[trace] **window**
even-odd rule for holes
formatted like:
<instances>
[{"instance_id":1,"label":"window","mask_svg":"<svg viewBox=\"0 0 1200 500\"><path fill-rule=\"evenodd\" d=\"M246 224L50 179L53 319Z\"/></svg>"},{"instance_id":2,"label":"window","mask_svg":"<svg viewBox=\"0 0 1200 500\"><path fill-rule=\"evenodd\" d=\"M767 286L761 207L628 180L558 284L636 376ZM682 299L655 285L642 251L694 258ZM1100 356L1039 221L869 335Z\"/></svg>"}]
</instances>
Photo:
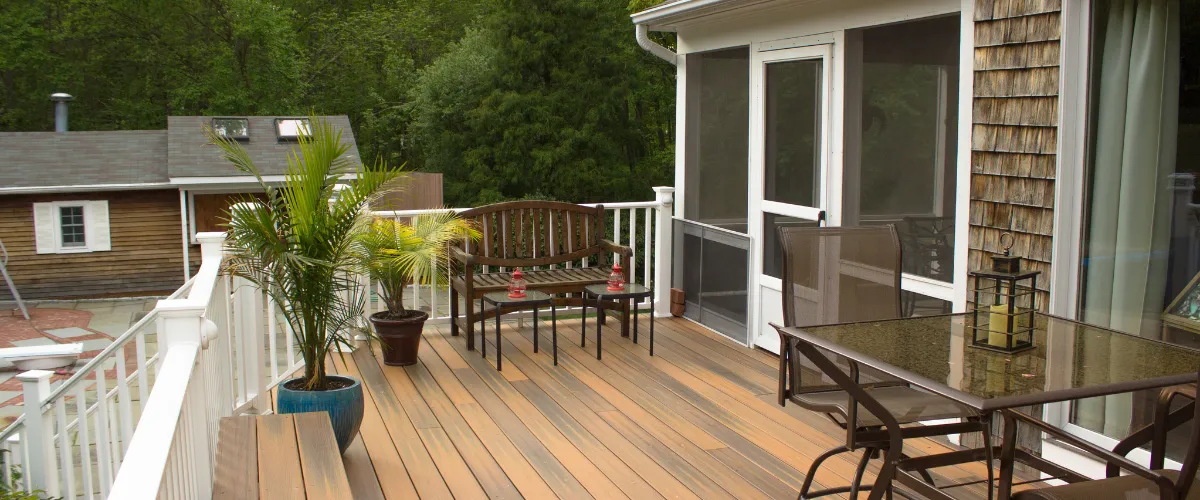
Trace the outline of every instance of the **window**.
<instances>
[{"instance_id":1,"label":"window","mask_svg":"<svg viewBox=\"0 0 1200 500\"><path fill-rule=\"evenodd\" d=\"M847 72L860 74L860 78L847 77L843 210L843 225L895 224L901 241L904 272L944 282L953 282L957 139L960 18L956 15L847 31L847 46L860 48L862 56L858 65L847 60Z\"/></svg>"},{"instance_id":2,"label":"window","mask_svg":"<svg viewBox=\"0 0 1200 500\"><path fill-rule=\"evenodd\" d=\"M104 251L111 250L108 201L103 200L97 201L60 201L33 204L34 225L36 250L38 254L73 253Z\"/></svg>"},{"instance_id":3,"label":"window","mask_svg":"<svg viewBox=\"0 0 1200 500\"><path fill-rule=\"evenodd\" d=\"M63 248L86 247L86 241L84 219L84 206L59 206L60 228L60 244Z\"/></svg>"},{"instance_id":4,"label":"window","mask_svg":"<svg viewBox=\"0 0 1200 500\"><path fill-rule=\"evenodd\" d=\"M686 61L686 86L685 180L683 193L685 218L741 233L747 233L748 197L749 107L749 47L739 47L708 52L688 54Z\"/></svg>"},{"instance_id":5,"label":"window","mask_svg":"<svg viewBox=\"0 0 1200 500\"><path fill-rule=\"evenodd\" d=\"M1200 335L1163 323L1164 310L1195 276L1200 275L1200 206L1197 202L1195 183L1200 170L1200 32L1200 0L1169 2L1095 0L1091 4L1091 38L1088 86L1088 140L1084 174L1079 300L1079 316L1082 320L1140 336L1200 348ZM1149 423L1157 391L1136 393L1084 400L1072 405L1068 423L1118 440L1134 427ZM1075 353L1086 363L1113 366L1129 362L1130 353L1102 348ZM1168 439L1168 458L1182 458L1184 439Z\"/></svg>"},{"instance_id":6,"label":"window","mask_svg":"<svg viewBox=\"0 0 1200 500\"><path fill-rule=\"evenodd\" d=\"M275 123L277 136L280 141L293 141L297 140L302 136L308 136L310 133L310 126L309 119L305 118L276 118Z\"/></svg>"},{"instance_id":7,"label":"window","mask_svg":"<svg viewBox=\"0 0 1200 500\"><path fill-rule=\"evenodd\" d=\"M240 141L249 141L248 124L248 119L244 118L212 118L212 128L219 136Z\"/></svg>"}]
</instances>

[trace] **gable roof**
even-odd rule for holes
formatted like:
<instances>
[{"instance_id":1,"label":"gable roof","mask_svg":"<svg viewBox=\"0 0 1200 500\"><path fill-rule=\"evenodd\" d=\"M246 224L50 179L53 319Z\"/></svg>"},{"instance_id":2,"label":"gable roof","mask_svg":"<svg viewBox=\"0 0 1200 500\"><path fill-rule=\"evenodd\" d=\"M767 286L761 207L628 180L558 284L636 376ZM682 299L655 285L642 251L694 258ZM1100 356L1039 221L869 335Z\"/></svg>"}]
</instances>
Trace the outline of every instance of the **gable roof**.
<instances>
[{"instance_id":1,"label":"gable roof","mask_svg":"<svg viewBox=\"0 0 1200 500\"><path fill-rule=\"evenodd\" d=\"M53 186L164 184L169 181L167 171L167 131L87 131L62 133L50 132L30 132L0 133L0 188L21 188Z\"/></svg>"},{"instance_id":2,"label":"gable roof","mask_svg":"<svg viewBox=\"0 0 1200 500\"><path fill-rule=\"evenodd\" d=\"M219 148L209 144L202 127L209 125L213 116L169 116L168 120L167 165L169 177L173 179L199 177L230 177L247 175L234 167L222 158ZM288 155L298 146L295 142L280 142L276 135L274 121L277 117L271 116L248 116L249 140L241 142L262 175L281 175L285 173ZM357 161L359 154L348 117L344 115L323 117L336 129L342 129L342 141L350 146L346 156Z\"/></svg>"},{"instance_id":3,"label":"gable roof","mask_svg":"<svg viewBox=\"0 0 1200 500\"><path fill-rule=\"evenodd\" d=\"M213 116L169 116L167 130L133 131L9 132L0 133L0 192L59 192L98 189L139 189L215 179L235 183L250 182L252 178L239 171L222 158L219 148L208 144L202 128L210 124ZM275 116L249 116L249 141L240 142L265 177L281 175L285 172L288 154L298 146L295 142L279 142L274 127ZM350 147L346 155L358 161L359 155L348 116L322 116L334 127L342 130L342 140Z\"/></svg>"}]
</instances>

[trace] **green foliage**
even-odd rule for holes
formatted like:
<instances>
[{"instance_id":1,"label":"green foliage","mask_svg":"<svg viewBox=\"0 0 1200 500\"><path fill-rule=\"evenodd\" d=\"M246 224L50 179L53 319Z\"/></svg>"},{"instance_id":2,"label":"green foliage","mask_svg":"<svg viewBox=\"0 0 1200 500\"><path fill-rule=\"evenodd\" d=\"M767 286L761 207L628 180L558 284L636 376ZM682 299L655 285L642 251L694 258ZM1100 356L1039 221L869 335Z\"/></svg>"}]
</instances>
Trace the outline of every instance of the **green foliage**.
<instances>
[{"instance_id":1,"label":"green foliage","mask_svg":"<svg viewBox=\"0 0 1200 500\"><path fill-rule=\"evenodd\" d=\"M357 236L356 258L361 269L375 282L380 284L388 311L397 319L405 316L406 312L403 306L403 290L410 283L431 284L436 276L446 274L449 265L448 250L450 244L467 239L478 240L482 235L471 222L460 218L452 211L447 211L415 217L411 225L392 219L376 219L368 229Z\"/></svg>"},{"instance_id":2,"label":"green foliage","mask_svg":"<svg viewBox=\"0 0 1200 500\"><path fill-rule=\"evenodd\" d=\"M413 136L426 170L444 172L447 202L466 205L516 198L537 191L554 198L581 202L647 198L650 184L670 178L670 155L658 154L670 150L674 114L669 74L674 68L642 52L634 41L626 10L612 0L505 0L442 58L423 71L412 93Z\"/></svg>"},{"instance_id":3,"label":"green foliage","mask_svg":"<svg viewBox=\"0 0 1200 500\"><path fill-rule=\"evenodd\" d=\"M672 182L674 130L674 67L637 48L628 14L652 6L657 0L494 0L456 2L425 0L11 0L0 3L0 131L51 130L53 123L49 94L62 91L73 94L71 130L163 129L168 115L348 114L361 156L445 174L445 203L460 206L520 198L534 193L575 202L650 199L649 186ZM656 42L674 45L674 34L653 33Z\"/></svg>"},{"instance_id":4,"label":"green foliage","mask_svg":"<svg viewBox=\"0 0 1200 500\"><path fill-rule=\"evenodd\" d=\"M263 182L258 169L239 143L207 131L210 141L220 147L225 158L241 171L258 177L266 194L265 200L249 197L230 208L227 234L231 255L229 266L232 272L247 279L271 295L294 332L296 345L305 360L305 390L326 389L325 359L330 350L339 346L353 347L347 333L364 312L366 292L352 275L354 264L352 248L355 237L369 221L362 208L387 189L401 174L381 164L372 169L366 169L346 155L348 146L341 141L342 131L336 130L323 119L311 119L311 136L300 139L297 153L289 157L284 184L279 188ZM335 197L335 187L345 174L357 174L357 179L344 184Z\"/></svg>"}]
</instances>

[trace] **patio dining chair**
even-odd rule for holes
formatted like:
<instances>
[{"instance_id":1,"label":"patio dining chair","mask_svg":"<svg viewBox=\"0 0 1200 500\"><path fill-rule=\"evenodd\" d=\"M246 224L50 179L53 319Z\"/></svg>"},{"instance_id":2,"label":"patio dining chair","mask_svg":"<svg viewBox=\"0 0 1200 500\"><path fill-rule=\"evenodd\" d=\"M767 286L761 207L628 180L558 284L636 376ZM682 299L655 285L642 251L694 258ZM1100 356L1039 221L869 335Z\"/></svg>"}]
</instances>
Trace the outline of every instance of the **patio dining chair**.
<instances>
[{"instance_id":1,"label":"patio dining chair","mask_svg":"<svg viewBox=\"0 0 1200 500\"><path fill-rule=\"evenodd\" d=\"M986 449L991 450L989 418L943 397L916 389L904 382L841 358L831 357L828 352L790 337L776 324L781 340L778 402L782 407L789 401L811 411L822 413L847 432L845 443L818 456L811 465L798 496L803 499L848 492L853 499L860 490L870 490L870 499L893 494L890 482L899 461L905 458L901 444L904 439L981 431ZM895 226L814 228L804 227L779 228L784 254L783 277L783 307L785 328L901 318L901 249ZM809 491L820 465L836 454L864 450L851 485L815 491ZM883 453L884 459L874 485L860 485L869 460ZM904 426L913 423L944 419L957 419L949 424ZM927 471L917 470L928 484L936 486ZM990 485L993 474L989 459L988 476Z\"/></svg>"},{"instance_id":2,"label":"patio dining chair","mask_svg":"<svg viewBox=\"0 0 1200 500\"><path fill-rule=\"evenodd\" d=\"M1088 442L1060 432L1052 432L1053 435L1108 462L1105 479L1081 482L1046 488L1022 491L1013 496L1013 500L1093 500L1110 498L1133 499L1200 500L1200 487L1196 487L1195 480L1200 464L1200 407L1197 403L1197 385L1192 384L1167 388L1162 391L1156 409L1154 422L1139 429L1124 439L1110 452ZM1190 420L1192 421L1192 430L1188 448L1180 471L1164 469L1167 432ZM1130 451L1146 444L1151 444L1151 457L1149 470L1129 461L1126 456ZM1050 427L1035 419L1014 414L1023 423L1042 429ZM1176 398L1191 399L1189 403L1173 411L1168 411ZM1120 475L1121 470L1128 471L1129 475Z\"/></svg>"}]
</instances>

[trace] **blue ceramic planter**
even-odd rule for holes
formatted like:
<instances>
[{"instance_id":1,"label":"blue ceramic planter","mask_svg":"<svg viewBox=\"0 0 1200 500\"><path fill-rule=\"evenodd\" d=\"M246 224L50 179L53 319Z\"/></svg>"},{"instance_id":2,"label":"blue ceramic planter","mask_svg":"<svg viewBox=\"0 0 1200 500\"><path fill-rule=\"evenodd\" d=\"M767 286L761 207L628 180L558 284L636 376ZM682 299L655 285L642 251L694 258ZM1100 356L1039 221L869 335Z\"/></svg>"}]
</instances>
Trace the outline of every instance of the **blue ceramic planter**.
<instances>
[{"instance_id":1,"label":"blue ceramic planter","mask_svg":"<svg viewBox=\"0 0 1200 500\"><path fill-rule=\"evenodd\" d=\"M326 411L329 415L340 450L343 454L359 431L364 413L364 397L361 384L358 380L349 377L330 375L329 378L350 381L352 385L344 388L326 391L299 391L286 388L288 383L299 378L285 381L277 386L277 413L282 414Z\"/></svg>"}]
</instances>

